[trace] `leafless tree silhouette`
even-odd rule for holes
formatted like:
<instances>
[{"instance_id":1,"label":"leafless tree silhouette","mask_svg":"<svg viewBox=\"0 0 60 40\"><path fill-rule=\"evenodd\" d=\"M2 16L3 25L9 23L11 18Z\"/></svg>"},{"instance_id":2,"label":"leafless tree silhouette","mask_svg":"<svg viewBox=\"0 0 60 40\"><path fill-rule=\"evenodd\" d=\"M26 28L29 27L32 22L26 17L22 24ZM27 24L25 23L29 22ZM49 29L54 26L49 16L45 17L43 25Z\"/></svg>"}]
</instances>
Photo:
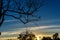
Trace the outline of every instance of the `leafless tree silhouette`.
<instances>
[{"instance_id":1,"label":"leafless tree silhouette","mask_svg":"<svg viewBox=\"0 0 60 40\"><path fill-rule=\"evenodd\" d=\"M26 24L27 23L32 21L37 21L37 19L40 19L40 16L36 15L38 13L35 13L43 6L47 3L46 0L0 0L0 27L4 21L4 20L5 19L4 16L10 16L21 21L22 23ZM17 14L17 15L12 15L12 14ZM13 13L10 13L10 12L13 12ZM8 14L9 12L10 14ZM6 2L4 3L4 2ZM7 13L8 12L8 13ZM17 16L18 15L18 16Z\"/></svg>"}]
</instances>

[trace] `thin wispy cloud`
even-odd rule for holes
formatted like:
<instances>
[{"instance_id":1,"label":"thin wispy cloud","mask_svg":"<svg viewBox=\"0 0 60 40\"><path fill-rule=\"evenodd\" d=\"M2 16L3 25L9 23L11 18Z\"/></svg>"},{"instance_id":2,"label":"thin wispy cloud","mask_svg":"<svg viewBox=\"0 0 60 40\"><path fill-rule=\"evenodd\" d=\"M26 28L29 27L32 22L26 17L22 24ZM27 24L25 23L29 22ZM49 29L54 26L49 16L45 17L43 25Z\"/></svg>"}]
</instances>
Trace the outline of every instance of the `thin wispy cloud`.
<instances>
[{"instance_id":1,"label":"thin wispy cloud","mask_svg":"<svg viewBox=\"0 0 60 40\"><path fill-rule=\"evenodd\" d=\"M2 35L7 35L8 34L9 35L14 34L18 34L22 32L26 31L26 28L15 28L17 29L12 29L12 31L2 32ZM31 30L32 31L45 28L47 27L43 26L41 27L31 27L27 28L27 30Z\"/></svg>"},{"instance_id":2,"label":"thin wispy cloud","mask_svg":"<svg viewBox=\"0 0 60 40\"><path fill-rule=\"evenodd\" d=\"M41 31L45 32L43 31L48 32L50 31L49 30L50 30L51 33L53 31L54 33L54 30L51 31L50 29L49 28L57 27L55 26L41 26L39 27L33 27L27 28L28 32L29 31L40 32L38 31L43 32ZM2 35L8 35L19 34L26 31L26 29L26 28L15 28L17 29L12 29L14 30L6 32L2 32ZM47 29L48 29L49 29L48 31ZM55 28L55 30L56 30L56 29Z\"/></svg>"},{"instance_id":3,"label":"thin wispy cloud","mask_svg":"<svg viewBox=\"0 0 60 40\"><path fill-rule=\"evenodd\" d=\"M3 22L11 22L16 21L18 20L6 20Z\"/></svg>"},{"instance_id":4,"label":"thin wispy cloud","mask_svg":"<svg viewBox=\"0 0 60 40\"><path fill-rule=\"evenodd\" d=\"M60 24L60 19L52 19L52 20L42 20L42 21L37 21L37 22L30 22L26 24L25 25L21 23L12 23L12 24L10 24L8 26L2 26L1 31L2 31L2 35L13 35L13 34L18 34L26 31L26 27L27 27L27 29L29 29L29 31L33 31L33 32L54 32L54 30L55 30L59 32L59 31L58 31L60 29L60 25L59 24ZM5 21L5 23L7 22L7 23L12 22L16 20L8 20L8 21ZM17 20L16 21L17 22ZM3 27L5 27L3 28ZM58 30L57 29L58 29Z\"/></svg>"}]
</instances>

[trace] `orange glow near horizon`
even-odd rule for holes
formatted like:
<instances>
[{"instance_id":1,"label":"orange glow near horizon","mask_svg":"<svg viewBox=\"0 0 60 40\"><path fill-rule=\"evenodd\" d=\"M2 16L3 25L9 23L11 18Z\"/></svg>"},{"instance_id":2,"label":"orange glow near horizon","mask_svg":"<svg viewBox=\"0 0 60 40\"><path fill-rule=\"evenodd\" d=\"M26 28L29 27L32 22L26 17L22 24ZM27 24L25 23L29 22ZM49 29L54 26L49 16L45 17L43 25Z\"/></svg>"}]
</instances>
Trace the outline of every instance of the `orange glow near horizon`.
<instances>
[{"instance_id":1,"label":"orange glow near horizon","mask_svg":"<svg viewBox=\"0 0 60 40\"><path fill-rule=\"evenodd\" d=\"M37 37L36 35L37 39L38 40L40 40L38 35Z\"/></svg>"},{"instance_id":2,"label":"orange glow near horizon","mask_svg":"<svg viewBox=\"0 0 60 40\"><path fill-rule=\"evenodd\" d=\"M38 40L40 40L44 37L41 35L36 35L37 39Z\"/></svg>"}]
</instances>

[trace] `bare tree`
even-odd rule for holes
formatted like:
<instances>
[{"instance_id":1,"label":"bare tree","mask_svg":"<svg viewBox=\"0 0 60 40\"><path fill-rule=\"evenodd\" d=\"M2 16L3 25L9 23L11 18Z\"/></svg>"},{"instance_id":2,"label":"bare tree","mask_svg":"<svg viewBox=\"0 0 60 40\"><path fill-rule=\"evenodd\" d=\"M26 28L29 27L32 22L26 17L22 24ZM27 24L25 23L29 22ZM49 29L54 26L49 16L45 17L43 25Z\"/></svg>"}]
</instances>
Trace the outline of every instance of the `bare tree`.
<instances>
[{"instance_id":1,"label":"bare tree","mask_svg":"<svg viewBox=\"0 0 60 40\"><path fill-rule=\"evenodd\" d=\"M7 11L9 7L10 0L0 0L0 28L3 23L5 18L4 18ZM1 36L1 31L0 34Z\"/></svg>"},{"instance_id":2,"label":"bare tree","mask_svg":"<svg viewBox=\"0 0 60 40\"><path fill-rule=\"evenodd\" d=\"M37 13L35 13L43 6L47 3L46 0L0 0L0 28L4 21L5 18L5 16L10 16L21 21L22 23L26 24L27 23L32 21L37 21L38 19L40 19L40 16L36 15ZM13 14L17 14L17 15L13 15ZM13 12L12 14L11 12ZM9 14L10 13L10 14ZM39 14L40 15L40 14ZM18 15L18 16L17 16Z\"/></svg>"},{"instance_id":3,"label":"bare tree","mask_svg":"<svg viewBox=\"0 0 60 40\"><path fill-rule=\"evenodd\" d=\"M40 16L36 15L37 13L36 12L43 6L46 4L46 0L2 0L0 1L0 27L2 24L5 18L4 18L4 16L10 16L21 21L21 22L25 24L32 21L37 21L37 19L39 19L40 18ZM17 15L11 15L16 13ZM14 12L11 14L10 12ZM4 3L6 1L7 3ZM8 13L10 13L9 15ZM5 4L7 4L5 5ZM8 12L8 13L7 12ZM18 15L18 16L17 16Z\"/></svg>"}]
</instances>

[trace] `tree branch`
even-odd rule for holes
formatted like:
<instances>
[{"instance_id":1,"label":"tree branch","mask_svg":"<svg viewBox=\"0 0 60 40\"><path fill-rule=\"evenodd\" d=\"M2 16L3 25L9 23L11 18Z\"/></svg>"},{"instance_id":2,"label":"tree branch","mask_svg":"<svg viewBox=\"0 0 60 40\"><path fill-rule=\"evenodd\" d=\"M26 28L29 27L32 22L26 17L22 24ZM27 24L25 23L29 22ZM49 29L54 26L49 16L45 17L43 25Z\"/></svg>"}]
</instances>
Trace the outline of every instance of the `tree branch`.
<instances>
[{"instance_id":1,"label":"tree branch","mask_svg":"<svg viewBox=\"0 0 60 40\"><path fill-rule=\"evenodd\" d=\"M13 18L20 20L23 24L24 22L24 24L26 23L19 18L12 15L6 14L3 15L14 17Z\"/></svg>"}]
</instances>

